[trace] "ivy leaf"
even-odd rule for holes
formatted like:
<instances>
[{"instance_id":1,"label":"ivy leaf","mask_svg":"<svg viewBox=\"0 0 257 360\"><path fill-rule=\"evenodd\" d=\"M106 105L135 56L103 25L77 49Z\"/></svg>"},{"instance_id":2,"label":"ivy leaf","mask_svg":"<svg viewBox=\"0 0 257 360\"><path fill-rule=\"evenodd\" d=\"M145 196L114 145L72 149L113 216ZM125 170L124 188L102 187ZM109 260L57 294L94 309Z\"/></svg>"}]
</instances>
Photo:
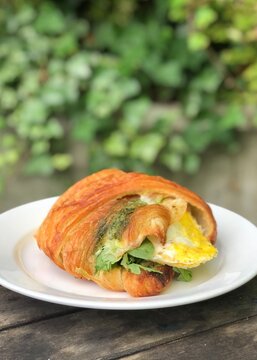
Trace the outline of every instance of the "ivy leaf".
<instances>
[{"instance_id":1,"label":"ivy leaf","mask_svg":"<svg viewBox=\"0 0 257 360\"><path fill-rule=\"evenodd\" d=\"M107 154L111 155L112 156L125 156L127 152L127 140L124 133L123 133L119 131L115 131L108 137L104 143L104 148Z\"/></svg>"},{"instance_id":2,"label":"ivy leaf","mask_svg":"<svg viewBox=\"0 0 257 360\"><path fill-rule=\"evenodd\" d=\"M70 167L72 163L73 160L71 155L69 154L61 154L57 153L52 156L52 162L53 166L56 170L63 171Z\"/></svg>"},{"instance_id":3,"label":"ivy leaf","mask_svg":"<svg viewBox=\"0 0 257 360\"><path fill-rule=\"evenodd\" d=\"M211 67L209 67L200 72L199 74L192 82L192 88L199 91L203 90L209 93L214 93L218 88L222 80L222 75L221 71L219 71Z\"/></svg>"},{"instance_id":4,"label":"ivy leaf","mask_svg":"<svg viewBox=\"0 0 257 360\"><path fill-rule=\"evenodd\" d=\"M45 140L39 140L33 143L31 147L31 153L36 156L46 153L49 150L50 146L49 141Z\"/></svg>"},{"instance_id":5,"label":"ivy leaf","mask_svg":"<svg viewBox=\"0 0 257 360\"><path fill-rule=\"evenodd\" d=\"M185 154L189 152L189 148L188 145L182 135L175 135L170 139L169 144L169 148L174 152L181 154Z\"/></svg>"},{"instance_id":6,"label":"ivy leaf","mask_svg":"<svg viewBox=\"0 0 257 360\"><path fill-rule=\"evenodd\" d=\"M102 119L105 118L118 109L125 99L135 95L140 91L140 86L138 80L131 78L127 78L122 76L116 71L108 69L102 71L97 74L92 81L91 88L89 92L86 96L86 104L87 108L93 115Z\"/></svg>"},{"instance_id":7,"label":"ivy leaf","mask_svg":"<svg viewBox=\"0 0 257 360\"><path fill-rule=\"evenodd\" d=\"M130 101L125 104L124 105L123 110L124 114L123 115L124 119L120 122L120 127L123 132L129 134L127 135L131 136L135 135L140 128L143 123L144 123L145 117L147 113L149 110L151 103L149 99L144 97L141 97L141 98L133 100Z\"/></svg>"},{"instance_id":8,"label":"ivy leaf","mask_svg":"<svg viewBox=\"0 0 257 360\"><path fill-rule=\"evenodd\" d=\"M200 158L198 155L191 153L186 156L185 161L184 167L186 172L189 174L194 174L199 170L200 166L201 163Z\"/></svg>"},{"instance_id":9,"label":"ivy leaf","mask_svg":"<svg viewBox=\"0 0 257 360\"><path fill-rule=\"evenodd\" d=\"M217 14L211 7L207 6L203 6L198 8L196 12L194 21L197 28L201 29L205 29L212 23L217 19Z\"/></svg>"},{"instance_id":10,"label":"ivy leaf","mask_svg":"<svg viewBox=\"0 0 257 360\"><path fill-rule=\"evenodd\" d=\"M66 33L56 39L56 42L53 50L57 57L65 57L70 55L76 51L77 51L77 40L74 34L72 33Z\"/></svg>"},{"instance_id":11,"label":"ivy leaf","mask_svg":"<svg viewBox=\"0 0 257 360\"><path fill-rule=\"evenodd\" d=\"M4 117L0 115L0 129L2 129L6 127L6 122Z\"/></svg>"},{"instance_id":12,"label":"ivy leaf","mask_svg":"<svg viewBox=\"0 0 257 360\"><path fill-rule=\"evenodd\" d=\"M88 64L88 59L85 54L82 52L71 57L68 61L66 65L66 69L69 74L75 78L84 79L84 80L89 78L91 74L91 70Z\"/></svg>"},{"instance_id":13,"label":"ivy leaf","mask_svg":"<svg viewBox=\"0 0 257 360\"><path fill-rule=\"evenodd\" d=\"M64 132L63 128L58 120L54 118L50 119L45 127L45 129L47 137L54 138L60 138L63 136Z\"/></svg>"},{"instance_id":14,"label":"ivy leaf","mask_svg":"<svg viewBox=\"0 0 257 360\"><path fill-rule=\"evenodd\" d=\"M156 68L154 72L149 72L148 76L151 76L156 83L161 85L168 86L176 87L181 86L184 80L184 79L181 66L179 62L173 61L169 61L169 62L161 64Z\"/></svg>"},{"instance_id":15,"label":"ivy leaf","mask_svg":"<svg viewBox=\"0 0 257 360\"><path fill-rule=\"evenodd\" d=\"M1 98L0 103L2 107L3 110L8 110L14 108L17 102L17 97L16 93L12 88L6 87L5 87L1 94Z\"/></svg>"},{"instance_id":16,"label":"ivy leaf","mask_svg":"<svg viewBox=\"0 0 257 360\"><path fill-rule=\"evenodd\" d=\"M199 112L200 111L203 99L200 92L194 91L190 91L186 98L185 109L185 111L184 109L186 115L190 118L192 118L196 116Z\"/></svg>"},{"instance_id":17,"label":"ivy leaf","mask_svg":"<svg viewBox=\"0 0 257 360\"><path fill-rule=\"evenodd\" d=\"M24 3L24 4L20 9L17 15L16 16L16 21L17 21L19 25L24 25L30 23L35 17L36 13L36 9L29 5Z\"/></svg>"},{"instance_id":18,"label":"ivy leaf","mask_svg":"<svg viewBox=\"0 0 257 360\"><path fill-rule=\"evenodd\" d=\"M131 146L130 152L130 156L133 158L137 158L142 160L145 162L150 164L154 162L159 152L164 145L165 141L164 137L160 134L156 133L149 133L147 134L146 134L136 138L133 142Z\"/></svg>"},{"instance_id":19,"label":"ivy leaf","mask_svg":"<svg viewBox=\"0 0 257 360\"><path fill-rule=\"evenodd\" d=\"M79 113L76 115L74 115L74 124L72 130L72 135L75 140L77 140L82 141L86 143L90 143L95 137L99 126L99 123L96 118L93 117L88 114L83 112L84 113Z\"/></svg>"},{"instance_id":20,"label":"ivy leaf","mask_svg":"<svg viewBox=\"0 0 257 360\"><path fill-rule=\"evenodd\" d=\"M242 111L239 105L235 104L232 104L227 107L227 108L224 115L223 116L220 120L219 125L223 130L231 129L236 128L245 124L246 121L245 116Z\"/></svg>"},{"instance_id":21,"label":"ivy leaf","mask_svg":"<svg viewBox=\"0 0 257 360\"><path fill-rule=\"evenodd\" d=\"M21 105L18 110L19 112L19 122L22 122L26 124L41 124L45 122L47 118L48 114L48 110L40 100L35 97L36 98L32 97L31 98L27 98Z\"/></svg>"},{"instance_id":22,"label":"ivy leaf","mask_svg":"<svg viewBox=\"0 0 257 360\"><path fill-rule=\"evenodd\" d=\"M193 32L189 37L188 41L188 45L189 47L192 51L196 51L204 49L208 47L209 43L209 39L204 33L198 32Z\"/></svg>"},{"instance_id":23,"label":"ivy leaf","mask_svg":"<svg viewBox=\"0 0 257 360\"><path fill-rule=\"evenodd\" d=\"M171 152L164 152L166 153L162 154L161 159L160 158L162 164L166 166L172 171L177 171L181 170L183 164L182 161L182 156L180 153L176 153L173 151Z\"/></svg>"},{"instance_id":24,"label":"ivy leaf","mask_svg":"<svg viewBox=\"0 0 257 360\"><path fill-rule=\"evenodd\" d=\"M1 63L0 74L0 84L8 83L18 79L19 78L21 74L23 69L12 62L11 62L9 58L7 61L2 64Z\"/></svg>"},{"instance_id":25,"label":"ivy leaf","mask_svg":"<svg viewBox=\"0 0 257 360\"><path fill-rule=\"evenodd\" d=\"M35 70L30 70L28 73L27 71L24 77L23 75L18 91L19 95L21 98L26 100L27 98L33 94L35 94L40 88L39 71Z\"/></svg>"},{"instance_id":26,"label":"ivy leaf","mask_svg":"<svg viewBox=\"0 0 257 360\"><path fill-rule=\"evenodd\" d=\"M42 155L31 158L26 165L24 170L26 175L36 175L34 174L43 175L48 175L48 176L52 174L54 170L51 158L49 155Z\"/></svg>"},{"instance_id":27,"label":"ivy leaf","mask_svg":"<svg viewBox=\"0 0 257 360\"><path fill-rule=\"evenodd\" d=\"M39 11L39 14L35 22L35 26L36 30L40 33L49 34L58 34L62 33L65 29L66 25L65 19L61 11L51 3L44 3L41 7Z\"/></svg>"}]
</instances>

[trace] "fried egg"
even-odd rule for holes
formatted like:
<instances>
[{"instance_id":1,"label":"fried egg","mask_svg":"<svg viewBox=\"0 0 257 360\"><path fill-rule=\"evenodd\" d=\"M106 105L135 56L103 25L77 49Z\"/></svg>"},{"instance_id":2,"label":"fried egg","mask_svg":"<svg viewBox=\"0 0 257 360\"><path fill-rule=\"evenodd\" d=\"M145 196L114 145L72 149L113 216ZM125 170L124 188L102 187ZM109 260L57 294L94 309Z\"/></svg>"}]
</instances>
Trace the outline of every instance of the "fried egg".
<instances>
[{"instance_id":1,"label":"fried egg","mask_svg":"<svg viewBox=\"0 0 257 360\"><path fill-rule=\"evenodd\" d=\"M164 245L157 243L154 244L155 248L155 252L153 257L153 261L171 266L183 268L191 268L196 267L214 258L217 254L217 250L204 235L200 226L193 217L187 210L180 220L170 225L167 231L166 241Z\"/></svg>"}]
</instances>

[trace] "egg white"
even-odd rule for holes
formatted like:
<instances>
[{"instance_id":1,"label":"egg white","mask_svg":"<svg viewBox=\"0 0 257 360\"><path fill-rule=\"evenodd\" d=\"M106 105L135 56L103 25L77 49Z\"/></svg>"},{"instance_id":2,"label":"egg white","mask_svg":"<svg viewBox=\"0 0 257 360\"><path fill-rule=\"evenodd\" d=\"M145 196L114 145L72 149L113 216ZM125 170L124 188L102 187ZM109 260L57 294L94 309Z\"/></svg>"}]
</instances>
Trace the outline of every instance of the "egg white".
<instances>
[{"instance_id":1,"label":"egg white","mask_svg":"<svg viewBox=\"0 0 257 360\"><path fill-rule=\"evenodd\" d=\"M169 226L166 237L166 241L164 245L154 242L155 252L154 251L153 261L171 266L186 268L192 268L211 260L217 255L217 250L203 234L200 227L190 213L187 211L179 221Z\"/></svg>"}]
</instances>

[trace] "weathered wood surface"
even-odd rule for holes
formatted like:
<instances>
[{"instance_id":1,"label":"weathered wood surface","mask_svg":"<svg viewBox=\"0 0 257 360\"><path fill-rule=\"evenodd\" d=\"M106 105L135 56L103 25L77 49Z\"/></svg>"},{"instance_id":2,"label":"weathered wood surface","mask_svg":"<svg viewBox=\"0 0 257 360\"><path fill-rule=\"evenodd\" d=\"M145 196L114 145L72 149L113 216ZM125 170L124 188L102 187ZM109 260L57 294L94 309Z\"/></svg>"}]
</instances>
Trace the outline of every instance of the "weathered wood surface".
<instances>
[{"instance_id":1,"label":"weathered wood surface","mask_svg":"<svg viewBox=\"0 0 257 360\"><path fill-rule=\"evenodd\" d=\"M11 328L19 326L42 319L47 318L54 316L60 316L64 314L71 313L78 311L78 309L66 306L56 305L41 301L36 301L32 298L26 297L11 291L0 286L0 331Z\"/></svg>"},{"instance_id":2,"label":"weathered wood surface","mask_svg":"<svg viewBox=\"0 0 257 360\"><path fill-rule=\"evenodd\" d=\"M239 323L249 318L255 319L257 328L257 278L243 286L243 287L223 296L203 302L175 308L145 311L125 311L81 310L77 313L54 316L50 319L45 319L39 320L1 332L1 359L49 359L53 360L86 359L112 359L153 348L152 354L156 354L155 349L160 345L169 347L171 343L178 339L181 341L197 334L209 333L213 330L237 322ZM39 309L42 304L38 301ZM253 335L246 332L246 336ZM153 359L160 359L151 355Z\"/></svg>"},{"instance_id":3,"label":"weathered wood surface","mask_svg":"<svg viewBox=\"0 0 257 360\"><path fill-rule=\"evenodd\" d=\"M254 317L245 319L244 320L215 328L210 331L200 331L191 336L174 340L159 346L152 347L151 349L139 352L131 356L122 357L125 360L150 360L157 359L168 360L172 359L181 360L197 360L202 359L215 360L219 359L226 360L240 360L244 359L251 360L256 360L257 356L257 320L255 315Z\"/></svg>"},{"instance_id":4,"label":"weathered wood surface","mask_svg":"<svg viewBox=\"0 0 257 360\"><path fill-rule=\"evenodd\" d=\"M129 360L144 359L210 359L236 360L244 358L252 360L257 358L257 277L237 290L217 298L195 304L173 308L145 311L108 311L72 308L43 302L25 297L0 287L0 359L7 360L42 360L67 360L115 359L122 358ZM205 160L200 173L192 177L176 176L176 180L198 192L207 200L235 211L257 224L257 140L256 133L245 137L241 151L236 154L226 154L212 155ZM13 179L0 202L0 212L19 204L60 193L72 182L76 180L76 173L73 178L65 177L62 182L59 176L51 180L33 179Z\"/></svg>"}]
</instances>

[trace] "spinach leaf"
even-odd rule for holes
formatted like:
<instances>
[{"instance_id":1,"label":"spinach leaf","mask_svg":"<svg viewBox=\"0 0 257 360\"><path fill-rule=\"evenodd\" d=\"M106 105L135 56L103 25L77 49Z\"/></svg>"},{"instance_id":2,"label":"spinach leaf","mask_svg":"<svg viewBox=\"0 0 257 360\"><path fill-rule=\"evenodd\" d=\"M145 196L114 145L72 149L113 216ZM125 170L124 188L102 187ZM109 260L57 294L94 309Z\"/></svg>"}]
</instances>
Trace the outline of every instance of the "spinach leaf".
<instances>
[{"instance_id":1,"label":"spinach leaf","mask_svg":"<svg viewBox=\"0 0 257 360\"><path fill-rule=\"evenodd\" d=\"M97 252L96 262L95 269L97 271L103 270L104 271L109 271L114 264L120 260L121 259L116 257L118 256L115 256L111 248L103 246L101 250Z\"/></svg>"},{"instance_id":2,"label":"spinach leaf","mask_svg":"<svg viewBox=\"0 0 257 360\"><path fill-rule=\"evenodd\" d=\"M136 262L137 260L131 256L126 253L123 257L120 264L122 266L126 269L135 274L137 274L137 275L141 273L141 270L145 270L150 272L161 273L163 273L162 272L155 269L153 267L145 266L140 263Z\"/></svg>"},{"instance_id":3,"label":"spinach leaf","mask_svg":"<svg viewBox=\"0 0 257 360\"><path fill-rule=\"evenodd\" d=\"M134 256L134 257L146 260L151 260L153 256L154 252L154 247L152 243L147 238L146 241L145 239L139 247L129 251L128 254Z\"/></svg>"},{"instance_id":4,"label":"spinach leaf","mask_svg":"<svg viewBox=\"0 0 257 360\"><path fill-rule=\"evenodd\" d=\"M146 265L141 261L147 260L151 260L154 252L154 248L151 242L146 238L141 245L141 246L128 252L124 254L122 258L117 255L117 250L114 245L110 246L103 245L96 253L96 264L95 268L96 272L101 270L108 271L112 268L114 264L118 263L126 269L130 271L135 274L140 274L142 269L150 272L163 273L160 271L155 269L154 266L148 266L148 262Z\"/></svg>"},{"instance_id":5,"label":"spinach leaf","mask_svg":"<svg viewBox=\"0 0 257 360\"><path fill-rule=\"evenodd\" d=\"M178 274L177 279L177 280L181 281L190 282L192 279L192 271L188 269L178 268L177 267L173 267L173 270Z\"/></svg>"}]
</instances>

